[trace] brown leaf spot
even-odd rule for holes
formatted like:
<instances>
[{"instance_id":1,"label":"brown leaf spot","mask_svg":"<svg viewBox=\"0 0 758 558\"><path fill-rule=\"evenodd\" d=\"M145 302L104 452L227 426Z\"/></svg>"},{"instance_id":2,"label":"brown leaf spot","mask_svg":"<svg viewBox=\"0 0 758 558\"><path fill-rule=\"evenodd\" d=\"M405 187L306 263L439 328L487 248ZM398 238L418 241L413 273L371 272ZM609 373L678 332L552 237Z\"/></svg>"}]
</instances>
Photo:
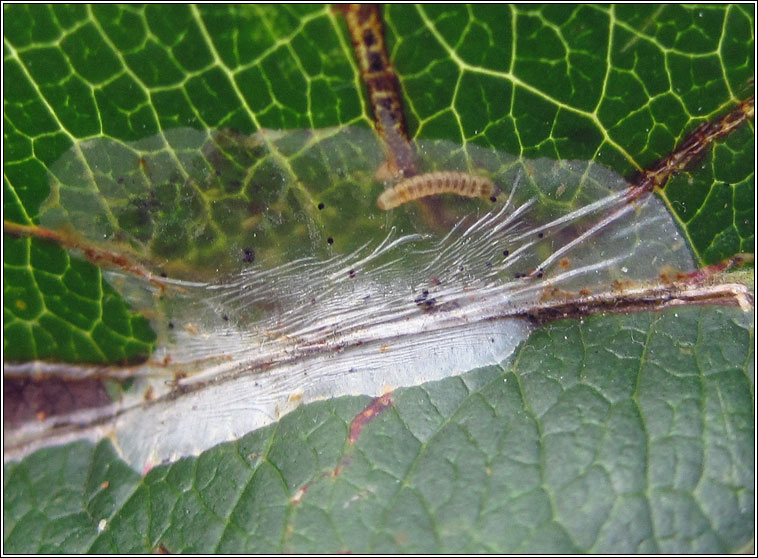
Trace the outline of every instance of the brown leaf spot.
<instances>
[{"instance_id":1,"label":"brown leaf spot","mask_svg":"<svg viewBox=\"0 0 758 558\"><path fill-rule=\"evenodd\" d=\"M357 440L364 426L389 407L392 403L392 391L373 399L362 412L355 416L350 425L350 432L348 440L350 444L354 444Z\"/></svg>"}]
</instances>

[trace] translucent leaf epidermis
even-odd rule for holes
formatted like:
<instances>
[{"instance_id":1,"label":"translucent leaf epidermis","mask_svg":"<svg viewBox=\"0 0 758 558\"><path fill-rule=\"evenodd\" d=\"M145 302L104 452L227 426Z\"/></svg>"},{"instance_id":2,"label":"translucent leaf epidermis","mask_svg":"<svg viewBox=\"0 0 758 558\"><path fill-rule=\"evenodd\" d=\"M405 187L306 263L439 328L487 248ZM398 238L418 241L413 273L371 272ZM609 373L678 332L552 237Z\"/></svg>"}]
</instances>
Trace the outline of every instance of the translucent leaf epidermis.
<instances>
[{"instance_id":1,"label":"translucent leaf epidermis","mask_svg":"<svg viewBox=\"0 0 758 558\"><path fill-rule=\"evenodd\" d=\"M50 170L51 195L40 212L42 226L76 232L87 243L136 258L161 280L159 285L124 271L110 272L111 281L129 301L148 312L159 335L159 348L148 363L135 371L138 389L120 403L116 430L123 456L138 469L163 458L191 453L277 420L284 412L307 400L357 393L376 395L394 387L418 384L505 360L532 329L528 321L520 316L543 301L608 290L622 283L640 283L657 277L663 269L692 270L692 258L668 213L652 194L629 202L627 182L606 168L589 161L526 160L485 148L432 141L415 144L420 172L453 171L488 177L498 187L494 201L447 194L409 202L387 212L377 208L376 198L392 185L376 178L385 152L371 130L350 127L318 130L260 131L250 136L227 130L176 129L131 144L104 138L76 143ZM142 405L148 389L152 400Z\"/></svg>"}]
</instances>

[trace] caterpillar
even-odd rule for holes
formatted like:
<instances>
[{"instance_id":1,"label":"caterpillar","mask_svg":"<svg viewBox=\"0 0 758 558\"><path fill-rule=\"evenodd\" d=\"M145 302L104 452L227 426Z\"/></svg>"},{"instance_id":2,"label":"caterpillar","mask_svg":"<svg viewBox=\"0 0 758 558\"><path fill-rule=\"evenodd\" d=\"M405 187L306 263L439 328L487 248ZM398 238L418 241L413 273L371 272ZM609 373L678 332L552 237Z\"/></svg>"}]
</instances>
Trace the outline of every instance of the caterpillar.
<instances>
[{"instance_id":1,"label":"caterpillar","mask_svg":"<svg viewBox=\"0 0 758 558\"><path fill-rule=\"evenodd\" d=\"M477 197L494 201L496 188L492 181L487 177L455 171L440 171L419 175L403 180L391 188L384 191L377 200L377 206L383 210L391 209L409 201L428 196L443 193L452 193L471 198Z\"/></svg>"}]
</instances>

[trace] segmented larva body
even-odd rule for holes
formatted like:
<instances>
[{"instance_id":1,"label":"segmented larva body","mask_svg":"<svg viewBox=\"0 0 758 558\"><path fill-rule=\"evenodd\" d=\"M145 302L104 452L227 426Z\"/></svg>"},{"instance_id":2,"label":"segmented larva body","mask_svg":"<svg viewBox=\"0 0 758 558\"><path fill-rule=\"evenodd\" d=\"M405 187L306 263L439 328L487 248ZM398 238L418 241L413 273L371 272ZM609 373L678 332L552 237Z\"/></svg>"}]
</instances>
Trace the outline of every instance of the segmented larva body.
<instances>
[{"instance_id":1,"label":"segmented larva body","mask_svg":"<svg viewBox=\"0 0 758 558\"><path fill-rule=\"evenodd\" d=\"M383 210L391 209L409 201L428 196L444 193L453 193L464 197L490 199L494 196L496 188L492 181L486 177L467 173L451 171L438 171L414 176L404 180L382 193L377 200L378 207Z\"/></svg>"}]
</instances>

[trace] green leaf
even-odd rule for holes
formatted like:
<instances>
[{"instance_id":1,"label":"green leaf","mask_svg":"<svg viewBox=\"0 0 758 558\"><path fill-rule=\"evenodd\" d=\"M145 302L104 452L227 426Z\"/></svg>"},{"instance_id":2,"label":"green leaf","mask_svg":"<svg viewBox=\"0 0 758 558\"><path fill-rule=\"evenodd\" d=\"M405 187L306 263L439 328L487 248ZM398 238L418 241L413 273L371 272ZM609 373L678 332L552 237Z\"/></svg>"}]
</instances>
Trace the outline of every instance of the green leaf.
<instances>
[{"instance_id":1,"label":"green leaf","mask_svg":"<svg viewBox=\"0 0 758 558\"><path fill-rule=\"evenodd\" d=\"M57 359L72 362L128 362L145 357L152 349L156 336L146 319L129 310L114 289L104 281L99 269L72 257L57 246L35 239L23 239L4 237L4 358L14 361Z\"/></svg>"},{"instance_id":2,"label":"green leaf","mask_svg":"<svg viewBox=\"0 0 758 558\"><path fill-rule=\"evenodd\" d=\"M349 397L303 406L273 425L191 458L156 467L140 479L117 457L106 441L94 447L77 444L40 452L5 469L5 533L8 552L150 552L160 546L175 553L346 552L597 552L734 553L751 539L754 509L753 476L753 343L750 317L735 308L682 308L655 314L592 317L583 321L560 321L535 332L508 366L484 368L461 376L394 392L392 405L364 425L355 443L349 442L351 420L369 403L366 397Z\"/></svg>"},{"instance_id":3,"label":"green leaf","mask_svg":"<svg viewBox=\"0 0 758 558\"><path fill-rule=\"evenodd\" d=\"M140 479L106 443L46 449L5 468L5 547L11 552L82 552L220 551L615 552L735 552L752 539L753 512L753 325L733 309L705 308L557 323L536 332L511 363L395 393L394 404L366 426L355 446L347 442L349 422L367 404L366 398L347 398L304 406L277 424L200 455L156 468ZM372 118L342 18L326 6L160 5L141 6L4 4L4 220L38 225L54 180L68 172L68 189L83 216L69 231L90 240L108 207L129 207L105 234L127 233L130 250L165 262L182 258L190 273L212 269L218 254L239 254L255 231L262 257L289 259L299 249L318 255L344 253L376 234L384 218L373 205L382 187L370 172L382 156L377 141L355 141L355 151L284 145L274 165L264 156L247 181L259 188L229 192L256 150L233 142L263 129L371 128ZM442 139L463 147L454 164L476 166L466 146L489 147L516 157L595 161L626 177L667 155L695 126L722 115L752 93L755 14L743 5L500 6L394 5L384 8L387 41L401 82L410 133L416 141ZM98 268L47 242L4 236L4 359L18 361L121 362L147 358L157 343L148 321L125 304ZM701 266L754 248L754 127L752 122L716 145L699 164L674 178L661 195ZM164 175L151 198L139 182L109 206L86 178L74 179L84 146L90 142L153 154ZM225 165L211 195L187 193L171 175L199 145L153 144L179 129L223 134ZM103 185L150 172L140 160L97 151L83 170L106 168ZM397 227L416 231L419 217L411 210L394 217ZM162 228L157 233L140 221L148 205ZM251 215L265 215L249 229L239 226ZM276 188L282 176L296 187ZM126 160L134 165L116 175Z\"/></svg>"}]
</instances>

